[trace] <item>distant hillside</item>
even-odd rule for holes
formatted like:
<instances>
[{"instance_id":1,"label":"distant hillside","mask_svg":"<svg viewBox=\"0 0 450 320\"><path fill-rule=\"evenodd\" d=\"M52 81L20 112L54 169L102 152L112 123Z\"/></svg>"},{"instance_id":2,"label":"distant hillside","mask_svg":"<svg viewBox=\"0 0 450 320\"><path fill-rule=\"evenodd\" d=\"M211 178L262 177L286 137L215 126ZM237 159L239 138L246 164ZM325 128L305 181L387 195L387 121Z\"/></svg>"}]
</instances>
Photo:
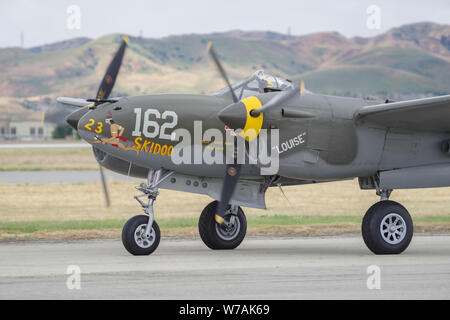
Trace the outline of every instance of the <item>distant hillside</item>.
<instances>
[{"instance_id":1,"label":"distant hillside","mask_svg":"<svg viewBox=\"0 0 450 320\"><path fill-rule=\"evenodd\" d=\"M450 92L450 26L431 23L418 23L395 28L373 38L347 38L335 32L316 33L304 36L292 36L271 32L234 31L201 35L195 34L174 36L158 39L130 37L130 44L113 95L128 95L157 92L184 92L191 93L210 92L223 87L223 83L206 55L205 48L208 41L212 40L232 79L237 80L260 69L289 78L295 81L305 80L307 88L315 92L345 95L411 96L444 94ZM14 117L38 118L40 109L53 104L56 96L93 97L106 68L121 39L121 35L108 35L98 39L78 38L28 49L16 48L0 49L0 113Z\"/></svg>"}]
</instances>

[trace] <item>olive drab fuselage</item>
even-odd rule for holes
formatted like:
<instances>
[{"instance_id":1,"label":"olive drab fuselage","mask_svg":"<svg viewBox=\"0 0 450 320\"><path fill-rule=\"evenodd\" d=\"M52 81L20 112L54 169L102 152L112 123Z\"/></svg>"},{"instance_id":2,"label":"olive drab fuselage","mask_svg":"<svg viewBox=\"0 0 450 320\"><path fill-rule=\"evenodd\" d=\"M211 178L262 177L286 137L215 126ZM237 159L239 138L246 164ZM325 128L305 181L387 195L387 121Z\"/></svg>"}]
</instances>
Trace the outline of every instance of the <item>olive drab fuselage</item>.
<instances>
[{"instance_id":1,"label":"olive drab fuselage","mask_svg":"<svg viewBox=\"0 0 450 320\"><path fill-rule=\"evenodd\" d=\"M306 94L292 98L280 107L265 114L262 129L279 129L279 145L271 151L279 153L279 175L284 177L305 180L325 180L342 179L372 175L382 168L386 170L409 163L418 165L429 162L431 156L437 162L447 159L442 153L430 152L428 156L410 157L427 147L420 145L427 139L436 139L436 134L426 133L410 135L407 131L398 130L394 132L373 124L355 123L354 118L355 111L363 106L376 103L360 99L338 97L313 94ZM185 174L200 176L222 177L225 165L215 164L174 164L171 158L174 146L179 142L172 139L173 131L180 128L187 129L194 138L194 121L201 121L203 132L213 127L225 133L227 128L216 114L232 102L225 96L208 95L156 94L121 98L118 102L102 104L87 112L78 122L78 131L82 138L89 141L111 137L110 127L105 120L111 118L124 129L121 138L134 149L140 151L123 150L115 144L97 143L96 147L115 157L145 168L164 168ZM393 145L400 143L403 136L402 151L406 145L412 148L406 153L384 154L386 143ZM255 178L258 173L254 165L244 165L243 175ZM443 138L449 136L445 134L437 134ZM201 145L202 140L192 141Z\"/></svg>"}]
</instances>

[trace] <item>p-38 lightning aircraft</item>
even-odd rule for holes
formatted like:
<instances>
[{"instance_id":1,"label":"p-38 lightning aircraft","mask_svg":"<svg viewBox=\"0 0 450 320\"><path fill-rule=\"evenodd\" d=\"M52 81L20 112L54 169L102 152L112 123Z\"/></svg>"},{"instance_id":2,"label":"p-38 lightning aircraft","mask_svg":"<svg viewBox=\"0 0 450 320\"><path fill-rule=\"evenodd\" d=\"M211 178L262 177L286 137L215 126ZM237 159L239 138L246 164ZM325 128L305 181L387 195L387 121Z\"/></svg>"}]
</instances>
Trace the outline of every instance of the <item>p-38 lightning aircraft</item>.
<instances>
[{"instance_id":1,"label":"p-38 lightning aircraft","mask_svg":"<svg viewBox=\"0 0 450 320\"><path fill-rule=\"evenodd\" d=\"M147 179L147 183L137 187L143 194L136 197L146 214L133 217L123 227L122 240L126 249L133 255L149 255L159 246L160 230L154 218L153 205L161 188L208 195L215 200L205 207L199 217L199 232L202 240L210 249L235 249L246 235L246 218L241 206L265 209L265 192L269 187L306 184L358 178L361 189L373 189L380 198L365 214L362 224L362 236L368 248L375 254L399 254L407 248L413 236L413 224L410 214L401 204L388 200L393 189L424 188L450 186L450 95L401 102L379 101L314 94L304 89L304 85L296 86L289 81L259 72L232 85L212 46L208 45L208 52L228 87L211 94L153 94L109 99L129 40L125 37L104 76L95 99L57 98L59 103L79 108L67 116L66 120L84 140L92 144L95 157L101 166L122 174ZM233 136L233 160L225 163L178 163L173 160L178 142L176 131L182 129L186 134L197 135L195 122L203 124L200 135L211 129ZM278 131L278 142L272 150L279 156L276 173L264 173L264 164L257 162L239 163L234 142L244 142L246 159L250 142L258 138L264 130L268 133ZM195 155L217 145L212 138L192 142ZM229 143L221 141L221 148L227 148Z\"/></svg>"}]
</instances>

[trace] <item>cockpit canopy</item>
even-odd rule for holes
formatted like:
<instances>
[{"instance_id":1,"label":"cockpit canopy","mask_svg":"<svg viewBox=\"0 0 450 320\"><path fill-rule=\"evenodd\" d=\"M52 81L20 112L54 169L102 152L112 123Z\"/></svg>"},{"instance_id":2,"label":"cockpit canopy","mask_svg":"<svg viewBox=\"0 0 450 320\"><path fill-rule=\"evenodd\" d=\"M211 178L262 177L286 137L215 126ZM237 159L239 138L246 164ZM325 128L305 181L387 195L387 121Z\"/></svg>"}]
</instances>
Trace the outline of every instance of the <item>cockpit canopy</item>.
<instances>
[{"instance_id":1,"label":"cockpit canopy","mask_svg":"<svg viewBox=\"0 0 450 320\"><path fill-rule=\"evenodd\" d=\"M292 89L293 87L292 83L287 80L283 79L279 77L271 76L265 76L261 79L258 79L262 82L264 90L269 91L283 91L287 89Z\"/></svg>"},{"instance_id":2,"label":"cockpit canopy","mask_svg":"<svg viewBox=\"0 0 450 320\"><path fill-rule=\"evenodd\" d=\"M233 90L238 98L241 99L260 93L278 91L283 91L293 89L294 85L288 80L283 79L279 77L274 76L265 74L263 70L259 70L253 74L253 75L238 82L232 84ZM231 94L228 87L226 87L216 92L212 95L229 95L231 98Z\"/></svg>"}]
</instances>

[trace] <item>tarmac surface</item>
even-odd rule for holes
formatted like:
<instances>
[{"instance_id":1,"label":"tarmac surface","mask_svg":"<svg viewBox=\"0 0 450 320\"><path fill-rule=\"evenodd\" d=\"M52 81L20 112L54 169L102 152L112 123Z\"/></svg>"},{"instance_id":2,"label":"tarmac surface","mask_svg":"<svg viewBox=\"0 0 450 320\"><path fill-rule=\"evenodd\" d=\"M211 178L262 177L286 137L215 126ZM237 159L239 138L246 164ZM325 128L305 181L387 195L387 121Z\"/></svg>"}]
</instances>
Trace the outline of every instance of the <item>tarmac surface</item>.
<instances>
[{"instance_id":1,"label":"tarmac surface","mask_svg":"<svg viewBox=\"0 0 450 320\"><path fill-rule=\"evenodd\" d=\"M81 170L53 171L8 171L0 172L0 183L15 184L23 184L27 183L32 184L50 184L54 183L58 184L65 183L85 183L101 181L99 170ZM106 169L104 171L105 176L108 181L133 181L140 180L133 177L129 177ZM146 179L139 179L143 181Z\"/></svg>"},{"instance_id":2,"label":"tarmac surface","mask_svg":"<svg viewBox=\"0 0 450 320\"><path fill-rule=\"evenodd\" d=\"M136 257L128 254L119 240L39 241L0 243L0 299L9 299L218 299L426 299L450 299L450 235L440 235L432 236L416 235L407 251L400 255L377 256L368 251L361 238L356 236L293 238L247 238L239 248L231 251L213 251L205 247L200 240L182 240L162 239L159 247L153 255ZM372 288L379 283L380 289L368 289L368 278ZM379 267L379 281L375 270ZM80 270L79 283L76 276ZM78 282L81 289L76 289Z\"/></svg>"},{"instance_id":3,"label":"tarmac surface","mask_svg":"<svg viewBox=\"0 0 450 320\"><path fill-rule=\"evenodd\" d=\"M86 142L82 141L74 143L55 143L49 142L41 143L37 142L33 143L0 143L0 149L20 149L41 148L47 149L50 148L52 149L57 148L89 148L92 146Z\"/></svg>"}]
</instances>

